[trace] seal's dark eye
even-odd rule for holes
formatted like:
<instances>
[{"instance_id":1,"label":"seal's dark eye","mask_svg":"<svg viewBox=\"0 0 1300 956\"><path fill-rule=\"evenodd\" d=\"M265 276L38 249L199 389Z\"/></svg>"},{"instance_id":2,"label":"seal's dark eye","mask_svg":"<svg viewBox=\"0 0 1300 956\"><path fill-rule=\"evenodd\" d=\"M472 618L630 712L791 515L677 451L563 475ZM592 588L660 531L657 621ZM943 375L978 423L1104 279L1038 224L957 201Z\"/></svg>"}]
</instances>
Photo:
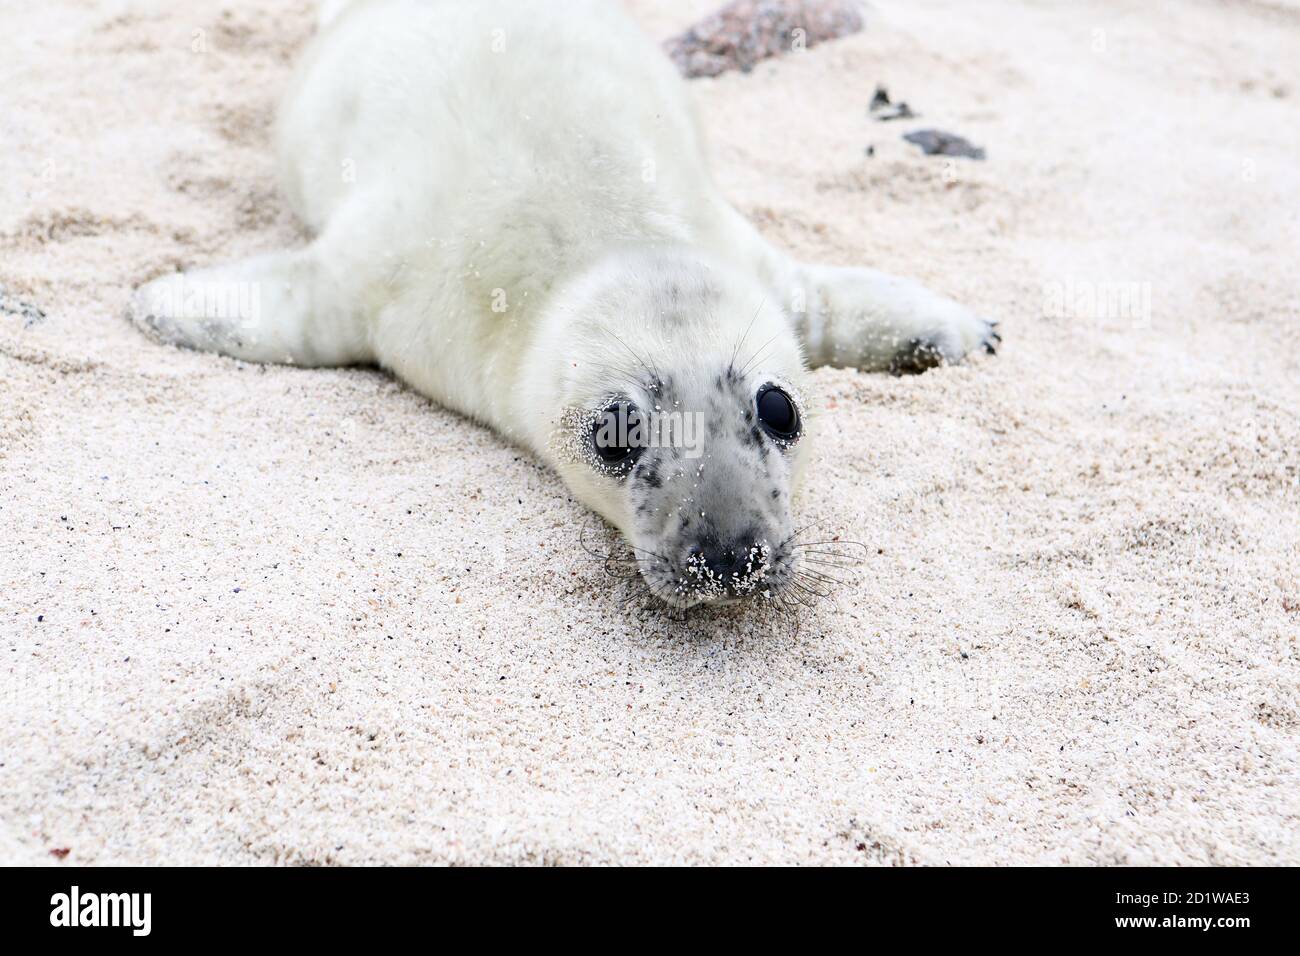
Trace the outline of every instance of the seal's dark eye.
<instances>
[{"instance_id":1,"label":"seal's dark eye","mask_svg":"<svg viewBox=\"0 0 1300 956\"><path fill-rule=\"evenodd\" d=\"M769 432L776 438L789 441L797 437L800 430L800 420L797 409L789 395L776 385L765 385L757 392L756 401L758 417Z\"/></svg>"},{"instance_id":2,"label":"seal's dark eye","mask_svg":"<svg viewBox=\"0 0 1300 956\"><path fill-rule=\"evenodd\" d=\"M642 416L638 409L629 402L619 401L613 403L597 414L593 422L592 443L597 457L607 470L615 474L625 474L632 466L644 447Z\"/></svg>"}]
</instances>

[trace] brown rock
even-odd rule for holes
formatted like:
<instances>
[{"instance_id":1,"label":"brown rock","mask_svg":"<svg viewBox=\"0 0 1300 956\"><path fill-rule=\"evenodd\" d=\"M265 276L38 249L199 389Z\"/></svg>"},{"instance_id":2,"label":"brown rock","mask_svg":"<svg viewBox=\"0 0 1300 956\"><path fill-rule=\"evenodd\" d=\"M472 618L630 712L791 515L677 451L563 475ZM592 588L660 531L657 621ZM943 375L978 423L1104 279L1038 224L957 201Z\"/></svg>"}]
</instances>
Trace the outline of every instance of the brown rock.
<instances>
[{"instance_id":1,"label":"brown rock","mask_svg":"<svg viewBox=\"0 0 1300 956\"><path fill-rule=\"evenodd\" d=\"M715 76L728 70L737 69L747 72L762 60L860 31L863 27L861 4L858 0L734 0L684 32L665 41L665 49L685 77Z\"/></svg>"}]
</instances>

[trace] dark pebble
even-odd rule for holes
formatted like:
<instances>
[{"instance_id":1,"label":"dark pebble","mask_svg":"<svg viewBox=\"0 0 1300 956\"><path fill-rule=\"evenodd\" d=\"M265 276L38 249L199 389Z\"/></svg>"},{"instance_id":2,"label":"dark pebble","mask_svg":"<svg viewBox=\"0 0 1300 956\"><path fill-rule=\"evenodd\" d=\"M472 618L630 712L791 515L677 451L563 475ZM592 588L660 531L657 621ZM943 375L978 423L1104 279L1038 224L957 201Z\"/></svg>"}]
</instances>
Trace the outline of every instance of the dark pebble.
<instances>
[{"instance_id":1,"label":"dark pebble","mask_svg":"<svg viewBox=\"0 0 1300 956\"><path fill-rule=\"evenodd\" d=\"M985 150L972 144L967 140L959 136L939 130L927 129L904 134L903 139L920 147L926 155L939 155L965 157L982 161L986 156Z\"/></svg>"},{"instance_id":2,"label":"dark pebble","mask_svg":"<svg viewBox=\"0 0 1300 956\"><path fill-rule=\"evenodd\" d=\"M17 298L8 293L4 287L0 285L0 314L15 316L22 319L24 328L28 328L43 320L46 316L42 309L28 302Z\"/></svg>"}]
</instances>

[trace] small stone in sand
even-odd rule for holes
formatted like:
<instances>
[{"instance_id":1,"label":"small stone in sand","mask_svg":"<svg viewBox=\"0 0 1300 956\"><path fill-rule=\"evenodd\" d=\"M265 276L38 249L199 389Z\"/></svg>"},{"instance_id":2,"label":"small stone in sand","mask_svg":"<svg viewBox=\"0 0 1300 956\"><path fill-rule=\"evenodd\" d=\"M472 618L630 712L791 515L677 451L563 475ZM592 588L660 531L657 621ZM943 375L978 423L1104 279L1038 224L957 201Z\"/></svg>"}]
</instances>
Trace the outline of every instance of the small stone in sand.
<instances>
[{"instance_id":1,"label":"small stone in sand","mask_svg":"<svg viewBox=\"0 0 1300 956\"><path fill-rule=\"evenodd\" d=\"M918 117L906 102L892 103L885 87L877 86L869 107L869 111L877 121L886 121L914 118Z\"/></svg>"},{"instance_id":2,"label":"small stone in sand","mask_svg":"<svg viewBox=\"0 0 1300 956\"><path fill-rule=\"evenodd\" d=\"M972 144L967 140L959 136L939 130L927 129L904 134L903 139L920 147L926 155L941 155L966 157L978 160L985 159L985 150Z\"/></svg>"},{"instance_id":3,"label":"small stone in sand","mask_svg":"<svg viewBox=\"0 0 1300 956\"><path fill-rule=\"evenodd\" d=\"M665 41L665 50L687 78L715 76L733 68L747 73L761 60L792 51L811 47L821 42L858 32L864 27L860 4L851 0L735 0L680 34Z\"/></svg>"},{"instance_id":4,"label":"small stone in sand","mask_svg":"<svg viewBox=\"0 0 1300 956\"><path fill-rule=\"evenodd\" d=\"M45 313L38 307L10 295L4 287L0 285L0 313L17 316L23 319L24 328L28 328L45 318Z\"/></svg>"}]
</instances>

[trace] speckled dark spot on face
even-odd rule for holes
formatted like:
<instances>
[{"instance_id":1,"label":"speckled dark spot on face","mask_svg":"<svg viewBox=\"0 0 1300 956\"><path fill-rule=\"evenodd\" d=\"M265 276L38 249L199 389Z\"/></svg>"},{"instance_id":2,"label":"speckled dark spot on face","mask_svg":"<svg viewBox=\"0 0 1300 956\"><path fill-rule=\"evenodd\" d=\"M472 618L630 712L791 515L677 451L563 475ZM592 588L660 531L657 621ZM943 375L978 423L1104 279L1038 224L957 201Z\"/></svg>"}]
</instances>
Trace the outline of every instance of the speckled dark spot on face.
<instances>
[{"instance_id":1,"label":"speckled dark spot on face","mask_svg":"<svg viewBox=\"0 0 1300 956\"><path fill-rule=\"evenodd\" d=\"M659 473L657 462L651 462L644 465L634 473L634 478L651 488L659 488L662 484L662 480Z\"/></svg>"}]
</instances>

